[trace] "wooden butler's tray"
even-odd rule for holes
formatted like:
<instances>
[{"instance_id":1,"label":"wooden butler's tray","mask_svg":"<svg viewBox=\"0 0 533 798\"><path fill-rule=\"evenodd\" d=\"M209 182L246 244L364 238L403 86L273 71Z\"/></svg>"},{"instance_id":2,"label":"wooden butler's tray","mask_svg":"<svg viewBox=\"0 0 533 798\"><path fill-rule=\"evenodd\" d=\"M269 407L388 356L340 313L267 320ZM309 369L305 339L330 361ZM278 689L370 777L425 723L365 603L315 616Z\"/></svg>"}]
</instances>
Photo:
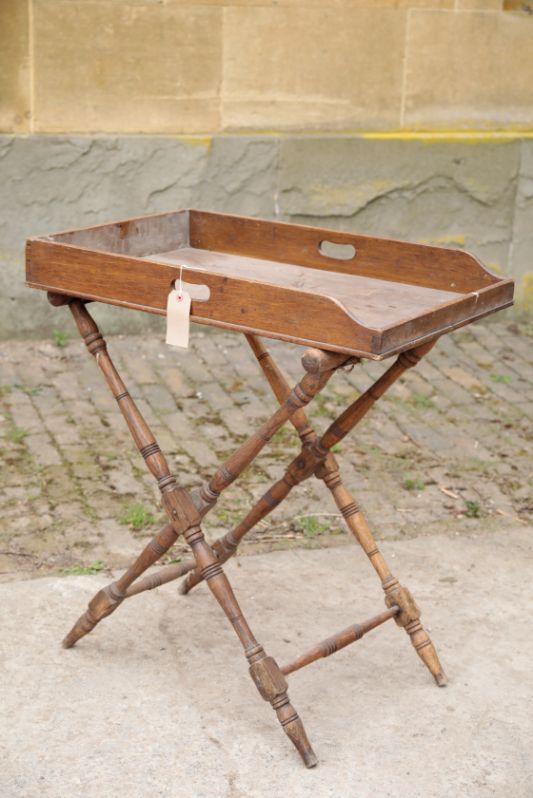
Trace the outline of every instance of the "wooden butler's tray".
<instances>
[{"instance_id":1,"label":"wooden butler's tray","mask_svg":"<svg viewBox=\"0 0 533 798\"><path fill-rule=\"evenodd\" d=\"M192 321L375 359L383 359L512 304L514 281L492 274L472 255L458 250L196 210L181 210L29 239L27 243L27 283L30 287L165 315L168 295L183 266L183 281L208 287L205 301L192 299L191 316Z\"/></svg>"},{"instance_id":2,"label":"wooden butler's tray","mask_svg":"<svg viewBox=\"0 0 533 798\"><path fill-rule=\"evenodd\" d=\"M50 291L52 305L68 305L82 339L105 380L143 460L158 485L167 521L122 575L98 591L62 641L69 649L131 597L184 577L178 592L186 594L204 580L240 641L252 680L309 769L318 763L300 716L289 699L287 676L360 640L366 633L391 620L408 635L415 652L441 688L447 681L436 649L420 619L420 610L408 588L391 572L358 503L343 481L334 452L341 441L359 424L378 399L429 352L440 335L512 303L513 282L489 273L473 256L460 251L194 210L183 210L35 238L27 242L27 281L30 286ZM274 412L242 440L207 479L201 477L191 491L178 483L155 437L117 368L85 300L94 300L164 315L168 296L181 272L193 299L191 309L193 321L243 332L278 403ZM281 667L254 636L223 566L236 553L243 537L265 520L296 487L312 477L321 480L334 501L337 517L342 517L379 578L387 609L358 623L342 628ZM302 446L285 469L239 520L214 541L205 539L201 524L229 488L252 464L278 431L291 421ZM351 399L347 407L320 432L314 430L304 408L320 394L337 370L363 357L379 359L400 353L371 386ZM291 387L259 335L311 345L301 359L303 374ZM168 553L181 535L191 549L192 558L173 560L156 571L145 573ZM243 432L251 423L244 412ZM190 440L191 464L195 454ZM179 668L188 668L184 657Z\"/></svg>"}]
</instances>

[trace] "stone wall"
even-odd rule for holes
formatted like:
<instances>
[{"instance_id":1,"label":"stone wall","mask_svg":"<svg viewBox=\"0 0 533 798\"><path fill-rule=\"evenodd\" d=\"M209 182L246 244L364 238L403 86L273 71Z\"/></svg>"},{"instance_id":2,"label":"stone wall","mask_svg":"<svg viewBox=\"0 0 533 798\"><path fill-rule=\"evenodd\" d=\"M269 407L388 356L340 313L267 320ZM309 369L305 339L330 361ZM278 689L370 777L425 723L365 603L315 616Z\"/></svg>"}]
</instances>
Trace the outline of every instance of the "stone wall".
<instances>
[{"instance_id":1,"label":"stone wall","mask_svg":"<svg viewBox=\"0 0 533 798\"><path fill-rule=\"evenodd\" d=\"M260 131L434 129L521 129L533 127L533 18L505 9L526 8L533 3L495 0L89 0L2 0L0 7L0 130L7 132L46 133L208 133L248 130Z\"/></svg>"}]
</instances>

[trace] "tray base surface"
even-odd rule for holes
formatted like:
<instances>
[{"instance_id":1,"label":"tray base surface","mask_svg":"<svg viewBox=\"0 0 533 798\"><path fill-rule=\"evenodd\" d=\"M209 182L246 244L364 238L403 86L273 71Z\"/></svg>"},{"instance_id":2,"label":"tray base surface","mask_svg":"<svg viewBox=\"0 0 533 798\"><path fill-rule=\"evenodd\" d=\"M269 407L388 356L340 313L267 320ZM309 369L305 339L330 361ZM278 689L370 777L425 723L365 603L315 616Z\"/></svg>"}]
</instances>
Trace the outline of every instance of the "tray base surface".
<instances>
[{"instance_id":1,"label":"tray base surface","mask_svg":"<svg viewBox=\"0 0 533 798\"><path fill-rule=\"evenodd\" d=\"M257 280L275 285L294 288L332 297L340 301L358 322L373 327L380 327L404 322L428 312L458 297L458 293L415 285L395 282L357 275L349 275L333 271L325 271L302 266L188 247L155 254L144 258L160 263L219 273L232 277Z\"/></svg>"}]
</instances>

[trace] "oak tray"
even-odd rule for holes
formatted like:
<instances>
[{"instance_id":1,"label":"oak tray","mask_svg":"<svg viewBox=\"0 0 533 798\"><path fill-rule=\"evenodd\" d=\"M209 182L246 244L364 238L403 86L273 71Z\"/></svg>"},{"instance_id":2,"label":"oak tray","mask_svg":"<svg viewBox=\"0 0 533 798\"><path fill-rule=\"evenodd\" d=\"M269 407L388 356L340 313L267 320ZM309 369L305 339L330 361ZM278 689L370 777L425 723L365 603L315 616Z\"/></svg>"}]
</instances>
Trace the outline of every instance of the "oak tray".
<instances>
[{"instance_id":1,"label":"oak tray","mask_svg":"<svg viewBox=\"0 0 533 798\"><path fill-rule=\"evenodd\" d=\"M33 238L27 241L26 277L30 287L165 315L168 293L181 272L192 297L191 317L193 321L379 360L419 344L513 303L513 281L490 273L474 256L462 251L316 228L195 210L180 210Z\"/></svg>"}]
</instances>

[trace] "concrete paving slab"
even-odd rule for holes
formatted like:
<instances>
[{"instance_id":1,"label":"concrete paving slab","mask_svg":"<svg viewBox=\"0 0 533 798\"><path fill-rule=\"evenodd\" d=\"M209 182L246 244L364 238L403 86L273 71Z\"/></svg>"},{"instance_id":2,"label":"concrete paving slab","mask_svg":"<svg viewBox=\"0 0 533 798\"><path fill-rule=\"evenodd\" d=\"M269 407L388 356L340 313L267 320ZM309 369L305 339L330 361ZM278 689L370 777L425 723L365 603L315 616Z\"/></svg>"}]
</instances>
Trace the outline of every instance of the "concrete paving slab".
<instances>
[{"instance_id":1,"label":"concrete paving slab","mask_svg":"<svg viewBox=\"0 0 533 798\"><path fill-rule=\"evenodd\" d=\"M61 650L59 641L95 591L106 582L102 574L1 583L2 704L0 794L5 798L113 798L266 797L433 798L528 798L532 795L533 653L530 619L533 596L531 531L522 525L482 536L435 536L387 542L384 550L395 573L413 590L451 682L447 688L438 690L414 653L403 631L390 622L353 646L290 677L290 695L305 723L319 759L319 767L307 772L268 707L257 696L234 634L204 585L188 597L180 597L172 585L130 600L71 651ZM355 546L320 550L293 550L240 558L226 567L251 625L267 649L281 664L332 632L373 614L382 608L379 583Z\"/></svg>"}]
</instances>

